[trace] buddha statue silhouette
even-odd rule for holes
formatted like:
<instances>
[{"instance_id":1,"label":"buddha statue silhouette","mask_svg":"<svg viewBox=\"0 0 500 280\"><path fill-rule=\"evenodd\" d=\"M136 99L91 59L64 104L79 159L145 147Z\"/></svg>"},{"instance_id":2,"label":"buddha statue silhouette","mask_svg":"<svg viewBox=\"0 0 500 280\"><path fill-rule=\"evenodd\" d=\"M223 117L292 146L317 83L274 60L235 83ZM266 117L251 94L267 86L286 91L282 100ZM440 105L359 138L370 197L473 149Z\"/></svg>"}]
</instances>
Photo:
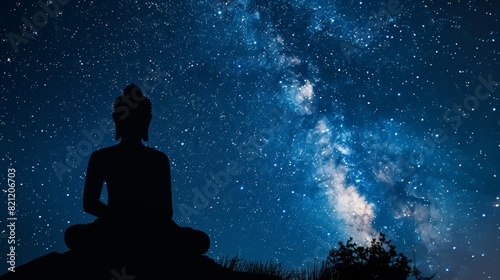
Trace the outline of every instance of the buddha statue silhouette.
<instances>
[{"instance_id":1,"label":"buddha statue silhouette","mask_svg":"<svg viewBox=\"0 0 500 280\"><path fill-rule=\"evenodd\" d=\"M116 98L112 115L116 130L115 140L120 141L118 144L94 151L90 156L87 169L83 194L83 210L97 218L91 223L73 225L66 229L64 237L67 248L74 250L121 250L127 248L144 248L145 242L154 248L162 248L184 254L203 254L208 251L210 244L209 236L204 232L188 227L181 227L173 221L172 193L170 163L167 155L159 150L147 146L142 143L148 141L149 128L152 118L152 105L150 99L144 96L140 88L133 83L125 87L122 95ZM100 199L104 184L106 185L107 199L106 203Z\"/></svg>"}]
</instances>

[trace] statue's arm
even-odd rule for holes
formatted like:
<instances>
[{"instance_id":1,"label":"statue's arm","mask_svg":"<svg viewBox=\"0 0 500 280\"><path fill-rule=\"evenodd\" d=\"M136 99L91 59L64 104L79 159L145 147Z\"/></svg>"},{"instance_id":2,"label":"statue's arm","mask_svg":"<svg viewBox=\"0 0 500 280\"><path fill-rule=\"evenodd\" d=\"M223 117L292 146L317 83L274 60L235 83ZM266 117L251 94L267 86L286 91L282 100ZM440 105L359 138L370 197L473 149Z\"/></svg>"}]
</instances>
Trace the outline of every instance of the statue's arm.
<instances>
[{"instance_id":1,"label":"statue's arm","mask_svg":"<svg viewBox=\"0 0 500 280\"><path fill-rule=\"evenodd\" d=\"M163 167L164 173L163 175L164 195L167 205L167 217L170 219L174 218L173 217L173 211L172 192L171 177L170 162L169 158L165 155L164 169Z\"/></svg>"},{"instance_id":2,"label":"statue's arm","mask_svg":"<svg viewBox=\"0 0 500 280\"><path fill-rule=\"evenodd\" d=\"M105 217L108 213L108 209L107 205L103 203L100 199L101 194L104 182L104 178L102 172L102 168L100 168L101 162L99 162L99 158L94 151L90 157L87 169L83 197L83 207L84 211L88 213L97 217Z\"/></svg>"}]
</instances>

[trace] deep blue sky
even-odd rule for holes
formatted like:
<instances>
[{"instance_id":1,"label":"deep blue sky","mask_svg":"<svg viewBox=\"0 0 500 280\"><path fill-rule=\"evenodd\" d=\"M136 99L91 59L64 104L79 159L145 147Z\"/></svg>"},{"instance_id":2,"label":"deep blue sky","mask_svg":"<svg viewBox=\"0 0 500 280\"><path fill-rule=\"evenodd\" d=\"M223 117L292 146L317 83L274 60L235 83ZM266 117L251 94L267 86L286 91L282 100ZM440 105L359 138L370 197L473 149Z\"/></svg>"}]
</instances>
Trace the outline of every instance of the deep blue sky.
<instances>
[{"instance_id":1,"label":"deep blue sky","mask_svg":"<svg viewBox=\"0 0 500 280\"><path fill-rule=\"evenodd\" d=\"M49 252L66 250L63 240L64 229L73 224L91 222L93 217L83 212L81 200L89 152L114 144L114 127L105 125L111 118L113 101L128 83L137 83L154 103L149 145L167 153L171 159L174 193L174 218L179 224L204 230L212 237L211 257L236 256L249 260L277 260L290 269L311 263L312 258L325 259L329 250L352 235L359 244L381 231L387 234L401 252L414 259L424 272L438 272L437 279L499 279L500 129L499 49L500 39L499 4L492 1L237 1L91 1L53 1L45 9L35 1L9 1L3 4L0 14L2 40L0 47L1 95L0 128L3 199L0 224L1 243L6 246L7 220L7 168L16 168L17 265ZM28 20L37 30L23 28ZM6 257L8 247L2 247L1 259Z\"/></svg>"}]
</instances>

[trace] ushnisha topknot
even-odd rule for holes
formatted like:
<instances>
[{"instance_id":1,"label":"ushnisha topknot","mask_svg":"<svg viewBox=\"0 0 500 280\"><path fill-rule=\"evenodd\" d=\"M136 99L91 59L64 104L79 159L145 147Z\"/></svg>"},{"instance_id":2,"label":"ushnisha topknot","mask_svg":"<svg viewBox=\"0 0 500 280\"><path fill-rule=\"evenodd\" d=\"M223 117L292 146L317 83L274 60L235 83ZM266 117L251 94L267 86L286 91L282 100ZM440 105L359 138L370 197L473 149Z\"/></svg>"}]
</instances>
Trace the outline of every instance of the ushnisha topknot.
<instances>
[{"instance_id":1,"label":"ushnisha topknot","mask_svg":"<svg viewBox=\"0 0 500 280\"><path fill-rule=\"evenodd\" d=\"M150 99L143 95L141 88L134 83L131 83L125 87L122 94L116 98L113 107L113 117L117 126L126 126L147 125L147 121L151 118L152 112L152 105ZM120 139L121 133L117 133L115 137L116 140ZM143 140L147 141L147 137Z\"/></svg>"},{"instance_id":2,"label":"ushnisha topknot","mask_svg":"<svg viewBox=\"0 0 500 280\"><path fill-rule=\"evenodd\" d=\"M152 107L150 99L143 95L141 88L135 84L131 83L124 88L122 95L117 97L114 103L114 113L124 112L129 114L124 114L120 115L120 119L123 120L128 116L123 117L122 115L126 115L131 114L139 116L142 115L150 115L152 111Z\"/></svg>"}]
</instances>

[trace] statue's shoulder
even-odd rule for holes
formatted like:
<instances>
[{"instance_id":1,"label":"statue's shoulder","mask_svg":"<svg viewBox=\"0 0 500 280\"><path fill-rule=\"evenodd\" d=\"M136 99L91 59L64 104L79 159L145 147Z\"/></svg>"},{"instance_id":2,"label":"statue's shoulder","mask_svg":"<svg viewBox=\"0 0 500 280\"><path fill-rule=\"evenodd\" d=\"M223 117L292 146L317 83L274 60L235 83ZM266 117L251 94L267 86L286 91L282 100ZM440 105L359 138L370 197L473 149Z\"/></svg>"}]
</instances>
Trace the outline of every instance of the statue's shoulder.
<instances>
[{"instance_id":1,"label":"statue's shoulder","mask_svg":"<svg viewBox=\"0 0 500 280\"><path fill-rule=\"evenodd\" d=\"M166 153L162 151L152 147L146 147L148 153L157 158L158 160L169 161L169 158Z\"/></svg>"},{"instance_id":2,"label":"statue's shoulder","mask_svg":"<svg viewBox=\"0 0 500 280\"><path fill-rule=\"evenodd\" d=\"M113 146L106 147L97 149L96 150L92 152L91 156L99 157L101 156L105 156L111 154L117 153L118 151L118 147L117 145L113 145Z\"/></svg>"}]
</instances>

